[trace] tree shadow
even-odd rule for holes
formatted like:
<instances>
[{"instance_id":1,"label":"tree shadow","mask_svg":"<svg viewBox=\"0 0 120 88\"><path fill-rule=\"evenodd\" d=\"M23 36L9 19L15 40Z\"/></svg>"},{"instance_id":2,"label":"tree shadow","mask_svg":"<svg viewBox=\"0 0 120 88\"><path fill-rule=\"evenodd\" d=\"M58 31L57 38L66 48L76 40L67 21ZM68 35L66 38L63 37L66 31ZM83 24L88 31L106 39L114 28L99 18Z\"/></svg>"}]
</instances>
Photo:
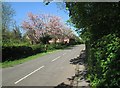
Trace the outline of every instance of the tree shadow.
<instances>
[{"instance_id":1,"label":"tree shadow","mask_svg":"<svg viewBox=\"0 0 120 88\"><path fill-rule=\"evenodd\" d=\"M55 87L53 88L73 88L73 86L66 84L63 82L61 83Z\"/></svg>"},{"instance_id":2,"label":"tree shadow","mask_svg":"<svg viewBox=\"0 0 120 88\"><path fill-rule=\"evenodd\" d=\"M61 83L55 87L53 88L90 88L90 86L88 85L81 86L77 85L80 84L78 83L83 81L89 84L89 82L90 81L86 80L87 70L85 69L81 71L80 72L79 68L77 69L76 67L75 71L76 69L75 74L76 75L74 75L69 78L66 79L69 81L69 84L65 84L64 82ZM70 64L76 65L77 68L77 65L84 65L85 63L85 50L82 50L79 56L70 60Z\"/></svg>"},{"instance_id":3,"label":"tree shadow","mask_svg":"<svg viewBox=\"0 0 120 88\"><path fill-rule=\"evenodd\" d=\"M70 64L77 65L77 64L82 65L85 63L85 50L82 50L79 56L70 60Z\"/></svg>"}]
</instances>

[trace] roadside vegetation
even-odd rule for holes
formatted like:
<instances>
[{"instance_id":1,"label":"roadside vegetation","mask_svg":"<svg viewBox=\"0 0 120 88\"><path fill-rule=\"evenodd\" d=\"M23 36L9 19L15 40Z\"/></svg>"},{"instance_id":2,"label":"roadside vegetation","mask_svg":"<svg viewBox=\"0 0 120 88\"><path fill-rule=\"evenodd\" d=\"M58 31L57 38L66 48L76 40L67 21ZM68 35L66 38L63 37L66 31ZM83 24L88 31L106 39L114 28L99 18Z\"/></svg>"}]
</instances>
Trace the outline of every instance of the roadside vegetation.
<instances>
[{"instance_id":1,"label":"roadside vegetation","mask_svg":"<svg viewBox=\"0 0 120 88\"><path fill-rule=\"evenodd\" d=\"M87 78L90 82L90 86L94 88L99 88L108 87L106 88L120 87L120 69L119 71L120 65L120 12L120 3L116 2L109 2L105 3L85 2L68 2L64 4L66 8L69 12L70 18L67 22L73 25L77 28L76 30L80 35L79 37L77 36L73 33L71 28L64 23L62 21L60 17L52 15L46 14L40 14L28 13L28 18L23 21L22 26L16 25L16 22L12 19L15 14L15 12L10 5L11 4L6 3L2 3L2 9L3 7L2 14L2 59L3 67L12 66L13 66L14 62L15 64L22 63L31 59L36 58L43 55L45 53L50 50L62 49L67 47L71 45L80 44L84 41L86 45L86 54L87 74ZM24 30L25 32L24 34L19 30ZM81 37L82 39L78 38ZM37 54L40 53L42 54ZM34 55L36 56L31 56Z\"/></svg>"},{"instance_id":2,"label":"roadside vegetation","mask_svg":"<svg viewBox=\"0 0 120 88\"><path fill-rule=\"evenodd\" d=\"M120 64L120 3L118 2L104 2L100 3L90 2L82 3L84 2L70 2L66 3L66 9L70 11L69 13L70 17L71 17L70 22L74 24L78 29L77 31L81 33L80 35L85 42L86 46L86 59L88 74L87 73L87 78L90 82L90 86L94 88L102 88L104 87L111 88L115 87L118 88L120 87Z\"/></svg>"},{"instance_id":3,"label":"roadside vegetation","mask_svg":"<svg viewBox=\"0 0 120 88\"><path fill-rule=\"evenodd\" d=\"M16 59L12 61L11 60L9 61L7 60L2 63L0 63L0 67L4 68L16 66L15 65L21 64L30 60L36 59L48 54L60 51L58 50L49 50L46 52L39 53L35 55L29 56L25 58Z\"/></svg>"},{"instance_id":4,"label":"roadside vegetation","mask_svg":"<svg viewBox=\"0 0 120 88\"><path fill-rule=\"evenodd\" d=\"M97 2L99 3L91 2L66 2L64 5L69 12L70 18L67 22L73 25L78 29L75 30L79 33L80 37L77 36L73 33L71 28L64 23L62 21L60 17L48 14L40 14L28 13L28 18L23 21L22 26L16 25L16 23L12 18L15 14L15 12L13 8L7 3L2 3L2 9L3 7L2 16L2 59L3 67L12 66L15 62L15 64L22 63L31 59L33 59L48 53L49 50L63 49L71 45L79 44L83 43L83 39L84 40L86 47L86 55L87 73L87 77L86 77L90 82L90 86L94 88L101 88L106 87L111 88L116 87L120 87L120 69L119 71L120 65L120 12L120 3L116 2L111 2L103 3ZM25 32L24 34L19 30L24 30ZM78 38L81 37L82 39Z\"/></svg>"},{"instance_id":5,"label":"roadside vegetation","mask_svg":"<svg viewBox=\"0 0 120 88\"><path fill-rule=\"evenodd\" d=\"M63 23L60 17L52 15L44 14L38 14L28 13L28 18L24 20L23 21L21 24L22 26L17 25L13 18L14 14L15 16L15 12L14 10L9 3L2 3L2 42L2 67L7 67L22 63L29 60L34 59L43 55L48 54L48 53L59 49L63 49L72 45L79 44L83 43L83 42L79 37L74 34L71 28L66 25L68 24ZM25 32L26 33L22 33L21 30Z\"/></svg>"}]
</instances>

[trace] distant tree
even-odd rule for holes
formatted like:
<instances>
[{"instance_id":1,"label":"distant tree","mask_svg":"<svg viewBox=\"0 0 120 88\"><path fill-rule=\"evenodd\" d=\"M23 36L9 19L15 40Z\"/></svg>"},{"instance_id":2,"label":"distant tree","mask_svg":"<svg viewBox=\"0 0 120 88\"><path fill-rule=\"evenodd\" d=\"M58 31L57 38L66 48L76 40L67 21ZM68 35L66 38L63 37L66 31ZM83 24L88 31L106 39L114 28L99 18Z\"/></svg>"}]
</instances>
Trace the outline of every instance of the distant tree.
<instances>
[{"instance_id":1,"label":"distant tree","mask_svg":"<svg viewBox=\"0 0 120 88\"><path fill-rule=\"evenodd\" d=\"M50 36L50 37L54 38L56 44L56 40L59 38L60 39L64 37L62 36L66 36L64 35L68 36L67 32L68 30L69 32L68 27L67 28L63 22L62 24L60 17L52 15L44 14L35 15L31 13L28 14L28 19L24 21L23 21L22 25L23 29L25 29L27 32L28 37L30 38L31 42L36 43L41 41L38 40L45 38L47 38L46 36ZM50 38L48 38L48 39L45 40L49 41ZM66 31L66 35L65 33Z\"/></svg>"},{"instance_id":2,"label":"distant tree","mask_svg":"<svg viewBox=\"0 0 120 88\"><path fill-rule=\"evenodd\" d=\"M2 29L4 34L5 30L7 30L10 25L14 15L15 15L15 11L14 10L9 3L3 2L2 3Z\"/></svg>"},{"instance_id":3,"label":"distant tree","mask_svg":"<svg viewBox=\"0 0 120 88\"><path fill-rule=\"evenodd\" d=\"M13 35L13 34L10 30L10 26L12 22L13 18L14 14L15 16L15 11L14 10L9 3L3 2L2 3L2 40L3 44L10 41L10 39Z\"/></svg>"},{"instance_id":4,"label":"distant tree","mask_svg":"<svg viewBox=\"0 0 120 88\"><path fill-rule=\"evenodd\" d=\"M28 17L27 21L25 21L27 20L23 21L22 25L23 29L25 29L27 31L27 35L31 41L31 43L37 43L39 40L40 36L44 35L43 34L43 30L42 32L44 25L43 27L44 24L42 20L37 16L32 14L33 13L28 13Z\"/></svg>"},{"instance_id":5,"label":"distant tree","mask_svg":"<svg viewBox=\"0 0 120 88\"><path fill-rule=\"evenodd\" d=\"M50 20L47 25L47 30L50 36L51 35L54 39L56 44L56 41L57 39L62 37L63 33L63 29L64 25L61 21L60 17L55 16L51 16Z\"/></svg>"},{"instance_id":6,"label":"distant tree","mask_svg":"<svg viewBox=\"0 0 120 88\"><path fill-rule=\"evenodd\" d=\"M16 22L14 22L13 30L14 36L13 34L14 38L14 39L19 40L23 39L22 38L22 33L20 31L20 27L16 25Z\"/></svg>"}]
</instances>

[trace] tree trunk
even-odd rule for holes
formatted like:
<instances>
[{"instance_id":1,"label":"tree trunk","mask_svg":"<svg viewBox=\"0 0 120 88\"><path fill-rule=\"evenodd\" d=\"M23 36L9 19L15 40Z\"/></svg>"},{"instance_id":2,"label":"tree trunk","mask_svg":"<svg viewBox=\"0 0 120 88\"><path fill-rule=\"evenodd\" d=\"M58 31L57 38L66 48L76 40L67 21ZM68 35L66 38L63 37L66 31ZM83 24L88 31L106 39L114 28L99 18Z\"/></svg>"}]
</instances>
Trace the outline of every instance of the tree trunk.
<instances>
[{"instance_id":1,"label":"tree trunk","mask_svg":"<svg viewBox=\"0 0 120 88\"><path fill-rule=\"evenodd\" d=\"M56 45L57 38L56 39L55 37L54 42Z\"/></svg>"}]
</instances>

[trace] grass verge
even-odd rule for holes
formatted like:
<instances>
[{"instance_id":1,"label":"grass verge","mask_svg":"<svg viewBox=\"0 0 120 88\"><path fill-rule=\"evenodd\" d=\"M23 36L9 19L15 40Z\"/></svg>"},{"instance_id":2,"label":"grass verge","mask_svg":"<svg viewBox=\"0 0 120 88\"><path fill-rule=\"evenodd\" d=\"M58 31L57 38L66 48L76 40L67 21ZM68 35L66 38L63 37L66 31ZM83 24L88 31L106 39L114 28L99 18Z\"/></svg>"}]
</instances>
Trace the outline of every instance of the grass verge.
<instances>
[{"instance_id":1,"label":"grass verge","mask_svg":"<svg viewBox=\"0 0 120 88\"><path fill-rule=\"evenodd\" d=\"M16 65L21 64L30 60L32 60L40 57L54 52L58 51L60 50L49 50L46 52L41 53L34 55L30 56L26 58L22 58L18 60L10 61L6 61L2 63L0 63L0 67L4 68L8 67L12 67Z\"/></svg>"},{"instance_id":2,"label":"grass verge","mask_svg":"<svg viewBox=\"0 0 120 88\"><path fill-rule=\"evenodd\" d=\"M2 63L0 61L0 69L2 67Z\"/></svg>"}]
</instances>

